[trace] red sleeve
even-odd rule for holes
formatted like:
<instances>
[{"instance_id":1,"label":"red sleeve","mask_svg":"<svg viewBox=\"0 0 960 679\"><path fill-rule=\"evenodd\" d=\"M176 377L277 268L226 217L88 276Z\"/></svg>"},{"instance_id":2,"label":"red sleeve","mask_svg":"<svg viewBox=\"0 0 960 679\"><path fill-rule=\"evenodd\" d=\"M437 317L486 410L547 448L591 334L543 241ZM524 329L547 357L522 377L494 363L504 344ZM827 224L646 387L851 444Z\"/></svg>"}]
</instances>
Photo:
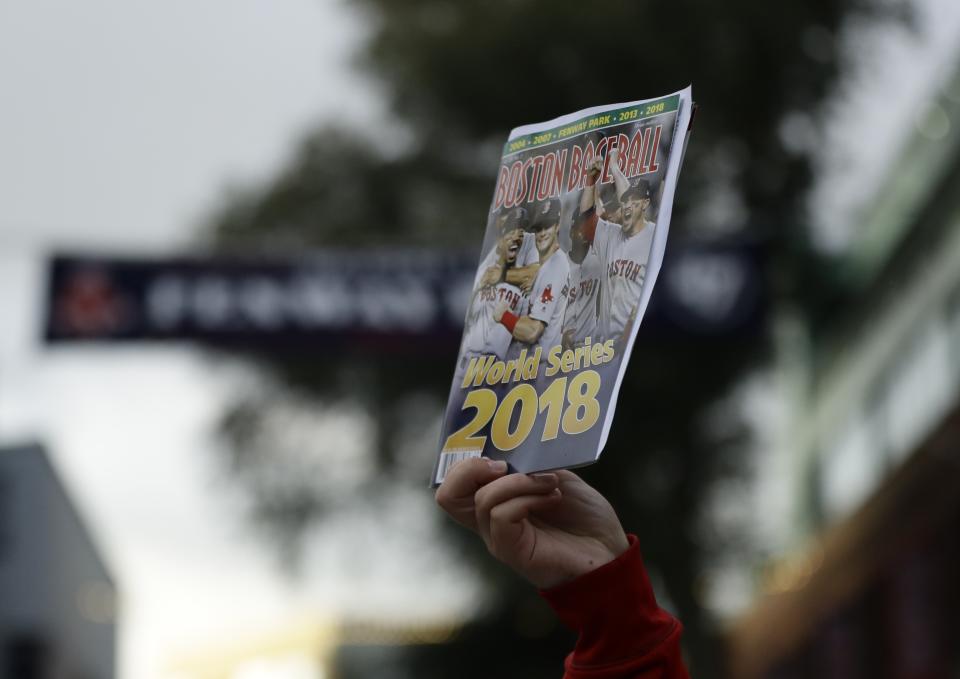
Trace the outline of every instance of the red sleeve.
<instances>
[{"instance_id":1,"label":"red sleeve","mask_svg":"<svg viewBox=\"0 0 960 679\"><path fill-rule=\"evenodd\" d=\"M595 208L591 207L588 211L579 214L577 218L577 226L582 226L583 235L587 242L593 244L597 225L599 219Z\"/></svg>"},{"instance_id":2,"label":"red sleeve","mask_svg":"<svg viewBox=\"0 0 960 679\"><path fill-rule=\"evenodd\" d=\"M682 627L678 621L658 606L641 558L637 537L629 535L630 548L615 560L566 584L541 592L563 623L580 634L572 653L566 657L564 679L688 679L679 644Z\"/></svg>"}]
</instances>

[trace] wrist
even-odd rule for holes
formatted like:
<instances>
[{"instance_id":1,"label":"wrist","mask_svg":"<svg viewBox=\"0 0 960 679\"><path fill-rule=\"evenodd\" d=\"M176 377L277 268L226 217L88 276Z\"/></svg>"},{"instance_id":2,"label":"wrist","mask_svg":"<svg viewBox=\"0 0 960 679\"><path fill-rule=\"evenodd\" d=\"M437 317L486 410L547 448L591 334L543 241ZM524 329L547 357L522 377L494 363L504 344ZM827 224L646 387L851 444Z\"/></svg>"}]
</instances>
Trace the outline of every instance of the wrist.
<instances>
[{"instance_id":1,"label":"wrist","mask_svg":"<svg viewBox=\"0 0 960 679\"><path fill-rule=\"evenodd\" d=\"M619 536L611 536L607 539L599 540L594 549L583 550L579 556L580 558L572 564L570 570L562 581L554 584L554 586L583 577L605 566L621 557L630 548L630 543L625 533L621 532Z\"/></svg>"},{"instance_id":2,"label":"wrist","mask_svg":"<svg viewBox=\"0 0 960 679\"><path fill-rule=\"evenodd\" d=\"M519 319L519 317L509 311L504 311L499 321L512 334L517 323Z\"/></svg>"},{"instance_id":3,"label":"wrist","mask_svg":"<svg viewBox=\"0 0 960 679\"><path fill-rule=\"evenodd\" d=\"M624 532L620 535L609 539L598 539L593 544L582 546L576 554L558 560L549 568L524 574L527 579L540 590L550 590L584 578L618 560L630 549L631 543Z\"/></svg>"}]
</instances>

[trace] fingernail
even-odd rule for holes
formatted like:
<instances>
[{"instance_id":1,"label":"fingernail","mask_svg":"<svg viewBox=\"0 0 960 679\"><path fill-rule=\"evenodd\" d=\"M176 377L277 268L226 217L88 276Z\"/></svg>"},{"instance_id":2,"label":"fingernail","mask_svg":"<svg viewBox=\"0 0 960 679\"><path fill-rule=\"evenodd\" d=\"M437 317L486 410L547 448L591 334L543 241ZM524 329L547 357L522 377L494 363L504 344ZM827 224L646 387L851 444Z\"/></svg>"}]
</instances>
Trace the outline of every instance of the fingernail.
<instances>
[{"instance_id":1,"label":"fingernail","mask_svg":"<svg viewBox=\"0 0 960 679\"><path fill-rule=\"evenodd\" d=\"M530 475L532 479L538 483L551 484L556 483L557 479L556 474L546 473L536 473Z\"/></svg>"},{"instance_id":2,"label":"fingernail","mask_svg":"<svg viewBox=\"0 0 960 679\"><path fill-rule=\"evenodd\" d=\"M491 471L499 473L506 472L507 468L507 463L502 460L488 460L488 465Z\"/></svg>"}]
</instances>

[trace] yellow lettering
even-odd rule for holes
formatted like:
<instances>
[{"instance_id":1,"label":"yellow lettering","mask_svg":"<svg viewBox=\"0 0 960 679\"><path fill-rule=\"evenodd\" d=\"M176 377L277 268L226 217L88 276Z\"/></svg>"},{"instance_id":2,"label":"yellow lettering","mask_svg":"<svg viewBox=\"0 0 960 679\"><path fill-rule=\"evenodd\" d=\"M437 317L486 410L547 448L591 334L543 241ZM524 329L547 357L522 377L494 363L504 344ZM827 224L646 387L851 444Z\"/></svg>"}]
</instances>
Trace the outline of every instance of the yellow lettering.
<instances>
[{"instance_id":1,"label":"yellow lettering","mask_svg":"<svg viewBox=\"0 0 960 679\"><path fill-rule=\"evenodd\" d=\"M499 382L505 370L505 366L503 361L496 361L489 369L486 378L487 383L491 386Z\"/></svg>"},{"instance_id":2,"label":"yellow lettering","mask_svg":"<svg viewBox=\"0 0 960 679\"><path fill-rule=\"evenodd\" d=\"M574 369L578 370L584 366L584 360L589 361L588 348L582 346L576 348L575 352L574 363Z\"/></svg>"},{"instance_id":3,"label":"yellow lettering","mask_svg":"<svg viewBox=\"0 0 960 679\"><path fill-rule=\"evenodd\" d=\"M512 389L498 407L491 426L491 439L495 447L503 451L510 451L520 446L530 433L534 425L538 412L538 396L534 387L529 384L520 384ZM514 430L510 432L510 424L517 405L520 404L520 413Z\"/></svg>"},{"instance_id":4,"label":"yellow lettering","mask_svg":"<svg viewBox=\"0 0 960 679\"><path fill-rule=\"evenodd\" d=\"M443 452L477 451L483 449L486 442L487 436L477 436L478 432L491 420L497 407L497 398L494 392L488 389L481 389L467 393L462 409L475 408L476 412L472 420L448 437L443 447Z\"/></svg>"},{"instance_id":5,"label":"yellow lettering","mask_svg":"<svg viewBox=\"0 0 960 679\"><path fill-rule=\"evenodd\" d=\"M592 427L599 420L600 406L596 398L601 385L600 375L596 371L588 370L579 374L571 380L567 395L569 405L562 418L562 428L565 433L572 435L583 433Z\"/></svg>"},{"instance_id":6,"label":"yellow lettering","mask_svg":"<svg viewBox=\"0 0 960 679\"><path fill-rule=\"evenodd\" d=\"M542 351L541 347L537 347L532 357L529 357L524 360L525 350L521 353L520 360L523 365L522 376L521 378L525 380L531 380L536 378L538 373Z\"/></svg>"},{"instance_id":7,"label":"yellow lettering","mask_svg":"<svg viewBox=\"0 0 960 679\"><path fill-rule=\"evenodd\" d=\"M563 348L559 345L552 347L548 353L548 365L545 371L545 377L553 377L560 369L560 353Z\"/></svg>"},{"instance_id":8,"label":"yellow lettering","mask_svg":"<svg viewBox=\"0 0 960 679\"><path fill-rule=\"evenodd\" d=\"M604 363L611 361L614 357L614 340L607 340L603 345L605 352Z\"/></svg>"},{"instance_id":9,"label":"yellow lettering","mask_svg":"<svg viewBox=\"0 0 960 679\"><path fill-rule=\"evenodd\" d=\"M590 349L591 351L591 365L598 365L604 362L604 345L600 343L592 345ZM588 343L589 343L589 338L587 339Z\"/></svg>"},{"instance_id":10,"label":"yellow lettering","mask_svg":"<svg viewBox=\"0 0 960 679\"><path fill-rule=\"evenodd\" d=\"M513 379L515 374L518 370L518 360L511 360L506 362L506 369L503 377L501 381L504 385Z\"/></svg>"},{"instance_id":11,"label":"yellow lettering","mask_svg":"<svg viewBox=\"0 0 960 679\"><path fill-rule=\"evenodd\" d=\"M567 385L567 377L562 377L553 381L540 397L539 406L539 413L547 411L541 441L546 441L556 439L559 432Z\"/></svg>"},{"instance_id":12,"label":"yellow lettering","mask_svg":"<svg viewBox=\"0 0 960 679\"><path fill-rule=\"evenodd\" d=\"M477 387L481 385L487 372L492 364L495 360L495 356L484 356L480 357L475 357L471 359L462 383L461 388L466 389L473 381L473 386Z\"/></svg>"}]
</instances>

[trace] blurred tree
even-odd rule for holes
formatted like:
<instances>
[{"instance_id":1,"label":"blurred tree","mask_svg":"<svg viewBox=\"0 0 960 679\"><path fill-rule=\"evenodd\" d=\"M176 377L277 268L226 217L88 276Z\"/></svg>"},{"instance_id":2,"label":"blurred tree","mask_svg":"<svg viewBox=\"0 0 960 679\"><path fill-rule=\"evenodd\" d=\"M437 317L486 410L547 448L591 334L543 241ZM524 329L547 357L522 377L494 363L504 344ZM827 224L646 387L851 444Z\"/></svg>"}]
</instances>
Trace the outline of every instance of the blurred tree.
<instances>
[{"instance_id":1,"label":"blurred tree","mask_svg":"<svg viewBox=\"0 0 960 679\"><path fill-rule=\"evenodd\" d=\"M315 246L406 246L459 247L480 242L502 143L509 128L594 105L661 95L692 83L700 108L674 211L671 239L739 238L762 243L770 298L795 305L816 320L837 289L808 241L804 204L825 103L844 67L838 36L846 21L904 19L900 3L864 0L619 1L600 5L542 0L460 3L431 0L362 0L358 6L368 19L369 35L360 55L362 68L378 80L395 116L388 131L321 127L304 140L285 170L265 186L232 197L212 221L216 247L229 251L285 253ZM723 675L714 627L704 613L702 576L725 544L702 537L707 501L715 480L740 470L745 431L734 414L717 415L718 405L745 373L764 359L767 336L704 339L657 337L641 328L605 458L583 474L609 497L630 529L640 534L649 563L685 626L693 674L701 679ZM331 405L347 399L372 416L378 473L350 491L368 500L379 483L424 483L427 469L412 480L397 473L397 431L410 423L409 396L424 395L432 404L415 424L430 431L446 397L456 346L443 355L396 361L391 355L271 356L263 359L287 383ZM558 631L527 589L481 558L478 562L491 577L501 577L490 611L449 645L408 651L409 677L556 677L570 637ZM267 439L254 433L271 400L241 401L225 419L231 466L254 495L254 513L288 544L349 493L310 486L297 459L277 460Z\"/></svg>"}]
</instances>

